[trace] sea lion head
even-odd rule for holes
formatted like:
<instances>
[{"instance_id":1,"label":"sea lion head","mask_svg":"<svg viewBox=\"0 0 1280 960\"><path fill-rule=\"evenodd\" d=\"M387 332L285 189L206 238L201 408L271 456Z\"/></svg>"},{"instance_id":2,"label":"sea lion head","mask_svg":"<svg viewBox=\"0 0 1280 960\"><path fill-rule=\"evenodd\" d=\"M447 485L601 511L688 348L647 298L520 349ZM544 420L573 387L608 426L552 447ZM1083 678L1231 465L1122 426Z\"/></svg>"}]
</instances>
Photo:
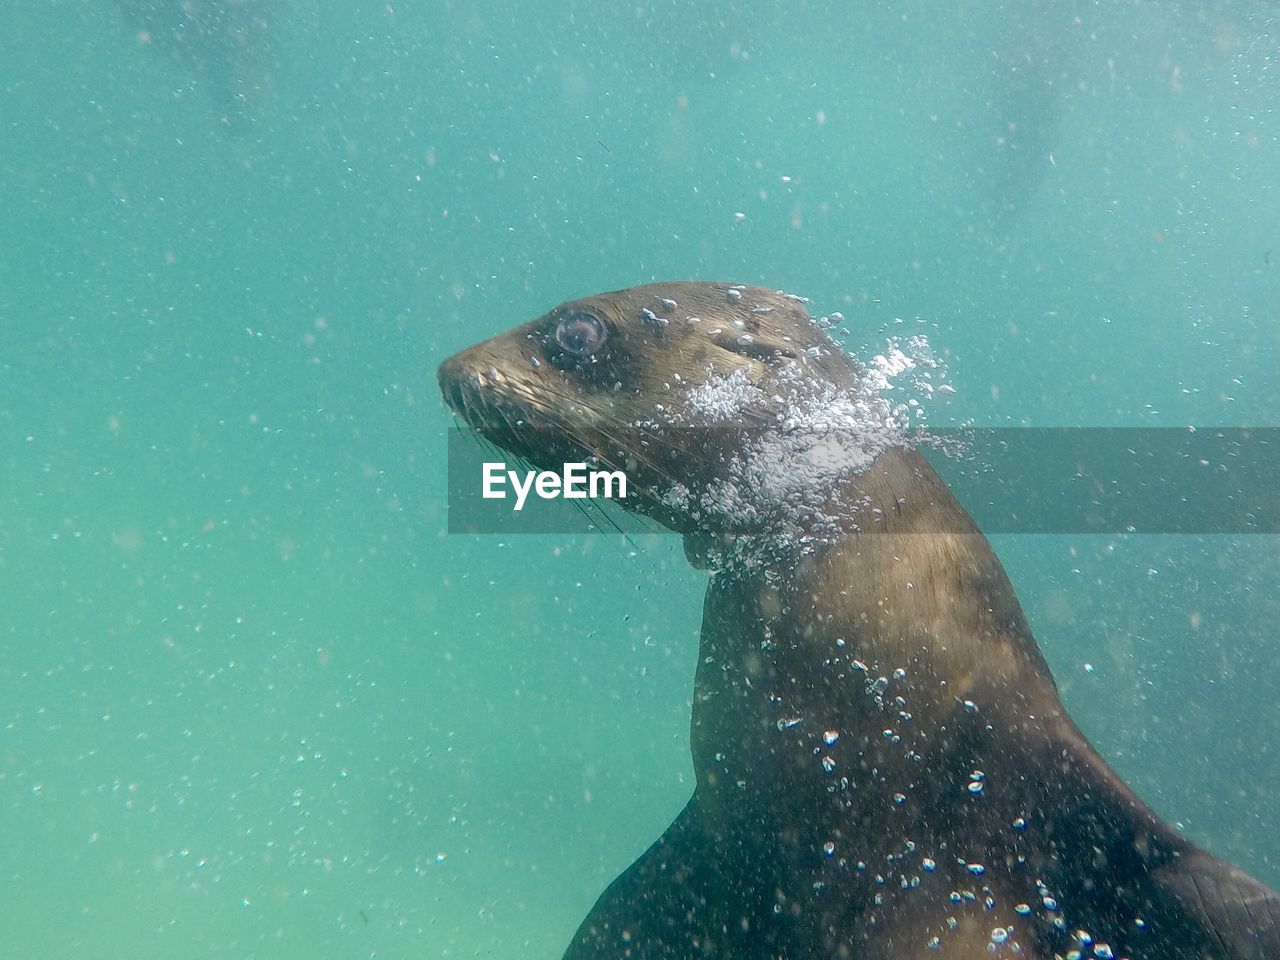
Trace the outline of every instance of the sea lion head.
<instances>
[{"instance_id":1,"label":"sea lion head","mask_svg":"<svg viewBox=\"0 0 1280 960\"><path fill-rule=\"evenodd\" d=\"M446 401L463 420L496 445L544 470L577 460L627 472L630 491L624 505L690 537L764 531L793 534L797 508L828 508L832 477L864 466L884 447L901 441L900 434L880 429L893 422L893 412L861 379L859 366L830 338L825 323L813 320L800 298L763 288L720 283L670 282L639 286L564 303L538 319L456 354L441 365L437 378ZM846 429L859 425L851 444Z\"/></svg>"}]
</instances>

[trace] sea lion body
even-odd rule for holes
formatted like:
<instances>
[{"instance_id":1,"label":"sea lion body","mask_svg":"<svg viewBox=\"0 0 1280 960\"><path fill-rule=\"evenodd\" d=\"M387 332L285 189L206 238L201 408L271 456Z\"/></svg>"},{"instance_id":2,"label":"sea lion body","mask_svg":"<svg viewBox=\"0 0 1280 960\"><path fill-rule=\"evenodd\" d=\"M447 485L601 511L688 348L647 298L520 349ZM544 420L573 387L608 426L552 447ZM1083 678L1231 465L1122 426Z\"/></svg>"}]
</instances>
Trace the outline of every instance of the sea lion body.
<instances>
[{"instance_id":1,"label":"sea lion body","mask_svg":"<svg viewBox=\"0 0 1280 960\"><path fill-rule=\"evenodd\" d=\"M715 567L706 599L690 732L697 789L675 824L603 894L575 937L566 960L693 958L915 960L938 956L1162 960L1265 960L1280 958L1280 896L1171 831L1119 780L1068 718L1010 583L989 544L923 457L892 429L865 429L877 420L873 400L858 388L860 371L795 299L756 287L668 282L565 303L544 317L447 360L438 377L451 407L490 440L542 467L570 457L627 469L640 494L627 505L683 533L691 560ZM842 409L860 429L842 434Z\"/></svg>"}]
</instances>

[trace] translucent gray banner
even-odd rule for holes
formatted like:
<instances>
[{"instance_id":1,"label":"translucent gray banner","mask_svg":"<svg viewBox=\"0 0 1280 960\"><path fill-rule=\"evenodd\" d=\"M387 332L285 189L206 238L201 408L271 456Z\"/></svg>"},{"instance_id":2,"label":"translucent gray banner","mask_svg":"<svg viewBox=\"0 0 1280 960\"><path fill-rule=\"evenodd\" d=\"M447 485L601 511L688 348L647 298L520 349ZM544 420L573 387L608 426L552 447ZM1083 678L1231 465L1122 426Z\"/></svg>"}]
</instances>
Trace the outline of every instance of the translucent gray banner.
<instances>
[{"instance_id":1,"label":"translucent gray banner","mask_svg":"<svg viewBox=\"0 0 1280 960\"><path fill-rule=\"evenodd\" d=\"M989 534L1280 534L1280 428L972 428L932 431L915 443L983 531ZM603 498L544 499L530 486L519 510L514 509L525 472L531 468L464 429L452 429L448 441L448 528L451 533L665 532L662 527ZM743 449L752 438L686 437L679 440L684 449ZM497 467L489 467L489 492L505 491L506 497L484 496L486 464L498 463L519 476L496 482Z\"/></svg>"}]
</instances>

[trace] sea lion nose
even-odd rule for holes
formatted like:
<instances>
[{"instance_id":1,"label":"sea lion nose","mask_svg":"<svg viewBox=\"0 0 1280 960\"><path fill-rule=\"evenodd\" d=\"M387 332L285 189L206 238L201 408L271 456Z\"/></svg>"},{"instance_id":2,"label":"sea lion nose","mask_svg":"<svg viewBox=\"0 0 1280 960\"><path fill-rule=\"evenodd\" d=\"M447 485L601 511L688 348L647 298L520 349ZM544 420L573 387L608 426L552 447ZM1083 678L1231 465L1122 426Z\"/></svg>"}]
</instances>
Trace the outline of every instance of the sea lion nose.
<instances>
[{"instance_id":1,"label":"sea lion nose","mask_svg":"<svg viewBox=\"0 0 1280 960\"><path fill-rule=\"evenodd\" d=\"M456 412L462 413L464 409L464 398L463 385L469 376L468 365L465 358L467 351L463 351L448 358L439 365L437 372L437 382L442 395L449 407Z\"/></svg>"}]
</instances>

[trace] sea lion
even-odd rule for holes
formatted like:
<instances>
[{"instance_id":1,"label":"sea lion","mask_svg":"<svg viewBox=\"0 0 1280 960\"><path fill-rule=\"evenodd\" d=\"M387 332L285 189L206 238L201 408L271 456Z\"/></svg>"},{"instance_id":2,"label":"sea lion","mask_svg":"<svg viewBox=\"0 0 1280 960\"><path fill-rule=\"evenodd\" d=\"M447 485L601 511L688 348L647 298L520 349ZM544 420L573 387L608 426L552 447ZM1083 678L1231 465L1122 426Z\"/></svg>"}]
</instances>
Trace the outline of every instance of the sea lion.
<instances>
[{"instance_id":1,"label":"sea lion","mask_svg":"<svg viewBox=\"0 0 1280 960\"><path fill-rule=\"evenodd\" d=\"M628 470L633 489L625 505L682 533L692 561L715 568L706 598L690 731L697 786L687 806L661 838L605 891L574 937L565 959L908 960L991 957L1174 960L1275 960L1280 957L1280 895L1168 828L1113 772L1068 717L1010 583L986 538L864 382L865 375L795 298L755 287L673 281L576 300L443 362L437 377L448 406L488 440L544 469L581 459Z\"/></svg>"}]
</instances>

